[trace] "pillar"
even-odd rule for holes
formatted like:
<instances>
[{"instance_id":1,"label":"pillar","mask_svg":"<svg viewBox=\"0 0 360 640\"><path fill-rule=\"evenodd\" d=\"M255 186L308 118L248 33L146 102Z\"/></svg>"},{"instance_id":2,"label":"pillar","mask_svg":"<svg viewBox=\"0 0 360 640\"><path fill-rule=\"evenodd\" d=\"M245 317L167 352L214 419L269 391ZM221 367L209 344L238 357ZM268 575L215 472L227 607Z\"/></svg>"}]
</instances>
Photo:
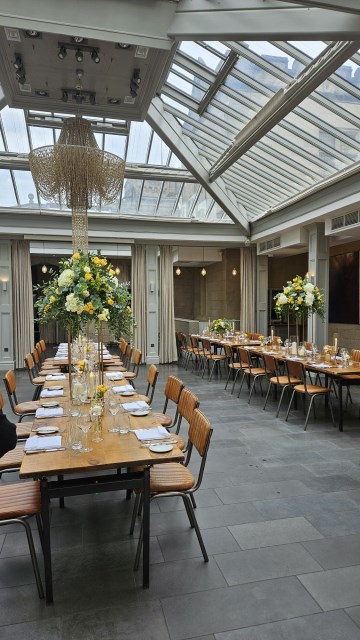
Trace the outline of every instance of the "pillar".
<instances>
[{"instance_id":1,"label":"pillar","mask_svg":"<svg viewBox=\"0 0 360 640\"><path fill-rule=\"evenodd\" d=\"M146 327L147 343L146 364L159 364L159 294L158 271L159 267L158 258L158 246L146 246Z\"/></svg>"},{"instance_id":2,"label":"pillar","mask_svg":"<svg viewBox=\"0 0 360 640\"><path fill-rule=\"evenodd\" d=\"M308 259L308 271L313 280L325 297L326 318L323 321L318 315L308 318L308 340L316 344L321 347L328 342L328 320L329 282L329 244L328 239L325 235L325 223L314 223L308 229L308 244L309 248Z\"/></svg>"},{"instance_id":3,"label":"pillar","mask_svg":"<svg viewBox=\"0 0 360 640\"><path fill-rule=\"evenodd\" d=\"M11 259L11 240L0 240L0 370L13 369L15 366L13 344L13 322L12 299L12 282Z\"/></svg>"},{"instance_id":4,"label":"pillar","mask_svg":"<svg viewBox=\"0 0 360 640\"><path fill-rule=\"evenodd\" d=\"M266 336L269 334L268 324L268 318L269 314L268 305L268 256L257 256L257 280L256 303L256 331Z\"/></svg>"}]
</instances>

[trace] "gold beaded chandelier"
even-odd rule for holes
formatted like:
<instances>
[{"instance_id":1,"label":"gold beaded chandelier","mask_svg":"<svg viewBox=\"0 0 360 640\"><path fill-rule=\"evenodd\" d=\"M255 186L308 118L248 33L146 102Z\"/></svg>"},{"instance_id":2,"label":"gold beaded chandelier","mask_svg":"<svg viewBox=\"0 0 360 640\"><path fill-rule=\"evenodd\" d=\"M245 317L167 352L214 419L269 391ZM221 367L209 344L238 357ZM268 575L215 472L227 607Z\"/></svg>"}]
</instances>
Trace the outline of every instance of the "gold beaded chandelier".
<instances>
[{"instance_id":1,"label":"gold beaded chandelier","mask_svg":"<svg viewBox=\"0 0 360 640\"><path fill-rule=\"evenodd\" d=\"M74 252L80 250L88 252L88 225L87 210L97 204L114 202L121 190L125 169L125 161L114 154L101 150L98 146L89 121L77 116L65 120L57 143L53 146L40 147L31 151L29 155L30 169L37 189L44 199L66 204L72 211L72 246Z\"/></svg>"}]
</instances>

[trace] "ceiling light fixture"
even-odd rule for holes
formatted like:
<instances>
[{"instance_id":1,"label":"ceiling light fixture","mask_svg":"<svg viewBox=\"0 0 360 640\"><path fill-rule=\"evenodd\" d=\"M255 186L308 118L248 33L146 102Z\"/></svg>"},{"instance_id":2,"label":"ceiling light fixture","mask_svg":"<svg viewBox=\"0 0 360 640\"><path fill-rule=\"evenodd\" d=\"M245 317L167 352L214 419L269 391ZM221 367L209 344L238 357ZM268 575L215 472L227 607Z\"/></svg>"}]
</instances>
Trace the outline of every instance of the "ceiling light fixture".
<instances>
[{"instance_id":1,"label":"ceiling light fixture","mask_svg":"<svg viewBox=\"0 0 360 640\"><path fill-rule=\"evenodd\" d=\"M59 59L62 60L66 57L67 53L67 51L66 47L62 45L59 49L58 54L57 54Z\"/></svg>"},{"instance_id":2,"label":"ceiling light fixture","mask_svg":"<svg viewBox=\"0 0 360 640\"><path fill-rule=\"evenodd\" d=\"M115 268L115 272L117 276L120 275L120 268L118 266Z\"/></svg>"},{"instance_id":3,"label":"ceiling light fixture","mask_svg":"<svg viewBox=\"0 0 360 640\"><path fill-rule=\"evenodd\" d=\"M41 268L42 273L45 274L47 273L48 269L46 265L47 264L43 264L43 266Z\"/></svg>"},{"instance_id":4,"label":"ceiling light fixture","mask_svg":"<svg viewBox=\"0 0 360 640\"><path fill-rule=\"evenodd\" d=\"M16 55L15 62L13 64L14 68L17 70L21 69L23 66L22 60L20 55L18 54L14 54Z\"/></svg>"},{"instance_id":5,"label":"ceiling light fixture","mask_svg":"<svg viewBox=\"0 0 360 640\"><path fill-rule=\"evenodd\" d=\"M80 44L84 42L84 38L80 36L76 36L72 37L73 42L77 44Z\"/></svg>"},{"instance_id":6,"label":"ceiling light fixture","mask_svg":"<svg viewBox=\"0 0 360 640\"><path fill-rule=\"evenodd\" d=\"M114 105L116 104L120 104L121 100L117 98L108 98L108 104Z\"/></svg>"},{"instance_id":7,"label":"ceiling light fixture","mask_svg":"<svg viewBox=\"0 0 360 640\"><path fill-rule=\"evenodd\" d=\"M93 62L97 64L101 62L100 61L99 50L95 48L91 51L90 55Z\"/></svg>"},{"instance_id":8,"label":"ceiling light fixture","mask_svg":"<svg viewBox=\"0 0 360 640\"><path fill-rule=\"evenodd\" d=\"M35 94L40 97L47 97L49 94L47 90L35 90Z\"/></svg>"},{"instance_id":9,"label":"ceiling light fixture","mask_svg":"<svg viewBox=\"0 0 360 640\"><path fill-rule=\"evenodd\" d=\"M79 47L76 51L75 55L76 61L80 63L83 62L83 53Z\"/></svg>"},{"instance_id":10,"label":"ceiling light fixture","mask_svg":"<svg viewBox=\"0 0 360 640\"><path fill-rule=\"evenodd\" d=\"M180 267L177 267L175 271L176 275L179 276L181 275L181 271Z\"/></svg>"},{"instance_id":11,"label":"ceiling light fixture","mask_svg":"<svg viewBox=\"0 0 360 640\"><path fill-rule=\"evenodd\" d=\"M205 269L204 265L200 272L203 277L205 277L207 274L206 267ZM202 251L203 253L203 260L202 260L204 263L205 259L205 251L204 246Z\"/></svg>"},{"instance_id":12,"label":"ceiling light fixture","mask_svg":"<svg viewBox=\"0 0 360 640\"><path fill-rule=\"evenodd\" d=\"M24 85L26 81L25 72L24 68L22 66L21 68L17 70L15 75L17 80L19 84Z\"/></svg>"},{"instance_id":13,"label":"ceiling light fixture","mask_svg":"<svg viewBox=\"0 0 360 640\"><path fill-rule=\"evenodd\" d=\"M233 268L232 273L233 276L236 276L237 275L237 271L236 268Z\"/></svg>"},{"instance_id":14,"label":"ceiling light fixture","mask_svg":"<svg viewBox=\"0 0 360 640\"><path fill-rule=\"evenodd\" d=\"M118 43L118 48L123 49L127 49L131 47L131 45L127 43Z\"/></svg>"},{"instance_id":15,"label":"ceiling light fixture","mask_svg":"<svg viewBox=\"0 0 360 640\"><path fill-rule=\"evenodd\" d=\"M130 93L133 98L137 97L138 90L141 83L140 71L139 69L135 69L133 73L133 75L130 82Z\"/></svg>"}]
</instances>

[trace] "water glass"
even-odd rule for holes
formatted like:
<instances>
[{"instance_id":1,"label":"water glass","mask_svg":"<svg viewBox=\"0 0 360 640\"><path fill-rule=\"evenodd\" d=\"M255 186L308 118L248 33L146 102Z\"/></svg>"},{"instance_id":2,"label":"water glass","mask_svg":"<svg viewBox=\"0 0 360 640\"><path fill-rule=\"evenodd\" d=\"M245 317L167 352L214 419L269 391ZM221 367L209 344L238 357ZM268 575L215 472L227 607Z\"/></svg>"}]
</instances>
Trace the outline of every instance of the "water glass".
<instances>
[{"instance_id":1,"label":"water glass","mask_svg":"<svg viewBox=\"0 0 360 640\"><path fill-rule=\"evenodd\" d=\"M120 431L120 427L116 425L116 416L118 413L120 409L120 403L115 399L110 399L109 402L109 410L112 416L113 416L112 425L108 430L109 432L114 433L118 432Z\"/></svg>"}]
</instances>

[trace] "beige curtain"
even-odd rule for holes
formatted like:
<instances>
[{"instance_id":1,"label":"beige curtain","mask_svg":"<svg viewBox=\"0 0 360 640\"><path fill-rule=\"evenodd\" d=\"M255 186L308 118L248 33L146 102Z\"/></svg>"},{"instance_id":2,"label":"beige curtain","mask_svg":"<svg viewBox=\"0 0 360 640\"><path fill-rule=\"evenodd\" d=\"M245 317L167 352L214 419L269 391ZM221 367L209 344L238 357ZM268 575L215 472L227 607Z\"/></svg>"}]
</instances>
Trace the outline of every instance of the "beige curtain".
<instances>
[{"instance_id":1,"label":"beige curtain","mask_svg":"<svg viewBox=\"0 0 360 640\"><path fill-rule=\"evenodd\" d=\"M132 308L134 320L134 331L133 342L134 346L142 351L144 361L145 360L147 351L146 330L146 249L145 245L132 245L131 283L132 291Z\"/></svg>"},{"instance_id":2,"label":"beige curtain","mask_svg":"<svg viewBox=\"0 0 360 640\"><path fill-rule=\"evenodd\" d=\"M12 286L14 327L13 325L14 343L15 362L17 368L24 368L24 356L30 352L34 346L34 316L30 251L29 242L24 240L14 240L12 243Z\"/></svg>"},{"instance_id":3,"label":"beige curtain","mask_svg":"<svg viewBox=\"0 0 360 640\"><path fill-rule=\"evenodd\" d=\"M252 332L256 331L256 247L244 247L240 249L240 329L243 331L247 331Z\"/></svg>"},{"instance_id":4,"label":"beige curtain","mask_svg":"<svg viewBox=\"0 0 360 640\"><path fill-rule=\"evenodd\" d=\"M175 334L174 301L173 266L173 251L171 246L160 246L160 253L159 285L160 295L159 329L160 339L160 344L159 357L160 363L169 363L177 360L177 354Z\"/></svg>"}]
</instances>

